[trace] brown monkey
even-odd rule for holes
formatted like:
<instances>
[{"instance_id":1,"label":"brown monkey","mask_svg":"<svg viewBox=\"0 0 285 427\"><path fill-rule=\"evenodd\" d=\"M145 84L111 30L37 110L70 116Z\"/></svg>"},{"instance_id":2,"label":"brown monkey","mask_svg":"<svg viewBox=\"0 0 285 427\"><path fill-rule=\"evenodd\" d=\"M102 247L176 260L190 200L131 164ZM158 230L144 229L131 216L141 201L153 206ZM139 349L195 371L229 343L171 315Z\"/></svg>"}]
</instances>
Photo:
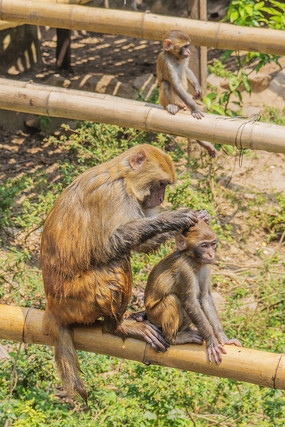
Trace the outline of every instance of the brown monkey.
<instances>
[{"instance_id":1,"label":"brown monkey","mask_svg":"<svg viewBox=\"0 0 285 427\"><path fill-rule=\"evenodd\" d=\"M199 110L198 106L194 100L202 97L202 91L197 78L189 67L190 46L191 42L189 35L179 30L173 30L166 33L163 39L163 51L159 54L157 62L157 76L160 89L159 92L159 102L170 114L175 114L181 109L191 108L193 117L200 119L203 117L203 113ZM217 152L214 146L209 142L197 140L200 145L206 149L211 157L215 157ZM194 99L192 99L191 95L187 92L188 88L188 82L192 85L195 91Z\"/></svg>"},{"instance_id":2,"label":"brown monkey","mask_svg":"<svg viewBox=\"0 0 285 427\"><path fill-rule=\"evenodd\" d=\"M189 62L190 48L191 41L189 35L179 30L173 30L166 33L163 39L163 51L159 54L157 62L157 76L160 89L159 92L159 102L166 110L172 114L176 114L181 109L190 108L192 112L193 117L199 119L203 118L203 114L199 109L194 100L198 99L202 97L202 91L199 83L193 72L188 66ZM188 87L188 82L193 86L195 93L193 100L187 91Z\"/></svg>"},{"instance_id":3,"label":"brown monkey","mask_svg":"<svg viewBox=\"0 0 285 427\"><path fill-rule=\"evenodd\" d=\"M222 359L222 353L226 353L223 344L234 344L241 347L240 342L236 339L230 339L225 335L216 310L211 294L211 287L210 264L214 263L217 243L215 234L211 227L199 218L198 222L184 234L177 232L176 239L177 250L160 261L152 270L149 276L145 292L145 303L147 315L149 321L162 328L163 335L170 344L202 343L203 338L206 342L208 358L210 362L214 361L218 364ZM191 321L196 326L197 331L189 329Z\"/></svg>"},{"instance_id":4,"label":"brown monkey","mask_svg":"<svg viewBox=\"0 0 285 427\"><path fill-rule=\"evenodd\" d=\"M87 396L84 386L78 374L79 365L73 341L71 325L76 324L90 324L100 317L104 317L104 331L124 337L134 337L143 339L149 343L158 351L165 351L168 346L156 327L146 322L138 323L133 319L123 319L131 295L132 287L132 276L130 262L130 250L147 251L155 249L178 231L197 223L197 215L188 209L155 214L155 210L163 201L166 186L174 181L175 174L171 159L160 149L145 144L131 148L113 160L90 169L79 176L67 187L56 201L48 216L43 229L41 245L41 264L47 303L42 327L54 338L56 363L65 387L70 395L77 392L86 400Z\"/></svg>"}]
</instances>

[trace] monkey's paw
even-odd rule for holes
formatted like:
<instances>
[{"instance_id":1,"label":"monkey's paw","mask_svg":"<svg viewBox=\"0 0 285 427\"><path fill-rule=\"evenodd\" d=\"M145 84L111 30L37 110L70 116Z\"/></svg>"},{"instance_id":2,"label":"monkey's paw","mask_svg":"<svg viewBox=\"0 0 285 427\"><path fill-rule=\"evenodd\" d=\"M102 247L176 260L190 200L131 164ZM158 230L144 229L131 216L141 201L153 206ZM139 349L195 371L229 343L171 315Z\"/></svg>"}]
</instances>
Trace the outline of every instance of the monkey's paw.
<instances>
[{"instance_id":1,"label":"monkey's paw","mask_svg":"<svg viewBox=\"0 0 285 427\"><path fill-rule=\"evenodd\" d=\"M168 104L166 107L166 109L169 113L174 115L179 111L179 107L175 104Z\"/></svg>"},{"instance_id":2,"label":"monkey's paw","mask_svg":"<svg viewBox=\"0 0 285 427\"><path fill-rule=\"evenodd\" d=\"M223 346L226 344L227 345L233 345L231 344L238 346L238 347L242 347L242 346L239 340L235 339L230 339L225 335L223 335L219 337L218 338L219 343Z\"/></svg>"},{"instance_id":3,"label":"monkey's paw","mask_svg":"<svg viewBox=\"0 0 285 427\"><path fill-rule=\"evenodd\" d=\"M143 321L145 322L138 322L137 325L137 329L141 331L139 331L139 335L158 352L165 352L169 347L169 345L162 335L160 329L148 321Z\"/></svg>"},{"instance_id":4,"label":"monkey's paw","mask_svg":"<svg viewBox=\"0 0 285 427\"><path fill-rule=\"evenodd\" d=\"M202 97L202 91L199 89L197 89L195 95L193 97L194 100L201 99Z\"/></svg>"},{"instance_id":5,"label":"monkey's paw","mask_svg":"<svg viewBox=\"0 0 285 427\"><path fill-rule=\"evenodd\" d=\"M208 358L210 363L215 362L216 364L220 364L222 360L222 353L226 354L226 350L221 345L213 342L208 345L207 343L207 352Z\"/></svg>"},{"instance_id":6,"label":"monkey's paw","mask_svg":"<svg viewBox=\"0 0 285 427\"><path fill-rule=\"evenodd\" d=\"M199 209L201 210L196 210L195 213L197 214L198 218L202 219L202 220L208 224L210 223L211 218L206 209Z\"/></svg>"},{"instance_id":7,"label":"monkey's paw","mask_svg":"<svg viewBox=\"0 0 285 427\"><path fill-rule=\"evenodd\" d=\"M192 111L192 116L197 119L201 119L205 116L204 115L199 109Z\"/></svg>"}]
</instances>

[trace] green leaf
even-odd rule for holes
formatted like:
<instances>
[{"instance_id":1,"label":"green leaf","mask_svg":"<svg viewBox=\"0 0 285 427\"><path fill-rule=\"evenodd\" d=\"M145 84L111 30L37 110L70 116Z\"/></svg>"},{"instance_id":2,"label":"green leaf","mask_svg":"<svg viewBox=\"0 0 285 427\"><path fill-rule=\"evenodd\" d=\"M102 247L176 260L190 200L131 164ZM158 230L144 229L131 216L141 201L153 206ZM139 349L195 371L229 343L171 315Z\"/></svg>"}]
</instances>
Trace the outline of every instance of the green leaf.
<instances>
[{"instance_id":1,"label":"green leaf","mask_svg":"<svg viewBox=\"0 0 285 427\"><path fill-rule=\"evenodd\" d=\"M211 99L210 100L208 96L206 97L204 97L203 100L208 110L210 109L212 104Z\"/></svg>"},{"instance_id":2,"label":"green leaf","mask_svg":"<svg viewBox=\"0 0 285 427\"><path fill-rule=\"evenodd\" d=\"M243 74L242 76L242 80L246 91L247 93L251 93L251 88L250 83L246 74Z\"/></svg>"},{"instance_id":3,"label":"green leaf","mask_svg":"<svg viewBox=\"0 0 285 427\"><path fill-rule=\"evenodd\" d=\"M220 115L225 115L225 111L224 110L221 106L215 105L213 105L212 108L214 112Z\"/></svg>"},{"instance_id":4,"label":"green leaf","mask_svg":"<svg viewBox=\"0 0 285 427\"><path fill-rule=\"evenodd\" d=\"M253 14L253 7L251 5L247 5L246 4L245 9L249 16L252 16Z\"/></svg>"},{"instance_id":5,"label":"green leaf","mask_svg":"<svg viewBox=\"0 0 285 427\"><path fill-rule=\"evenodd\" d=\"M207 97L208 98L210 98L212 100L216 99L217 95L216 93L212 92L208 94Z\"/></svg>"},{"instance_id":6,"label":"green leaf","mask_svg":"<svg viewBox=\"0 0 285 427\"><path fill-rule=\"evenodd\" d=\"M230 57L233 51L234 50L228 50L224 52L222 56L222 63L224 63L226 59Z\"/></svg>"},{"instance_id":7,"label":"green leaf","mask_svg":"<svg viewBox=\"0 0 285 427\"><path fill-rule=\"evenodd\" d=\"M232 76L229 78L229 82L230 90L233 91L237 89L241 82L239 78L236 76Z\"/></svg>"},{"instance_id":8,"label":"green leaf","mask_svg":"<svg viewBox=\"0 0 285 427\"><path fill-rule=\"evenodd\" d=\"M236 11L234 11L230 16L230 20L231 22L235 22L239 16L239 13Z\"/></svg>"},{"instance_id":9,"label":"green leaf","mask_svg":"<svg viewBox=\"0 0 285 427\"><path fill-rule=\"evenodd\" d=\"M254 9L257 10L261 9L264 5L264 3L262 0L261 2L257 2L254 6Z\"/></svg>"}]
</instances>

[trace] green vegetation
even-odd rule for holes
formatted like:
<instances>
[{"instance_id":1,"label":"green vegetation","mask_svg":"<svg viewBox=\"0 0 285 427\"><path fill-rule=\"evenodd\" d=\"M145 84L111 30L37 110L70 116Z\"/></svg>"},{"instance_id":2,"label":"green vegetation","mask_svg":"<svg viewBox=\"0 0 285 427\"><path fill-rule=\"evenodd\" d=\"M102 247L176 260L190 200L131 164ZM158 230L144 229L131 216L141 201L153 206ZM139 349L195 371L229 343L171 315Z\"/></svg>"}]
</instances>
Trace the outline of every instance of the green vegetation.
<instances>
[{"instance_id":1,"label":"green vegetation","mask_svg":"<svg viewBox=\"0 0 285 427\"><path fill-rule=\"evenodd\" d=\"M284 306L285 265L281 238L285 220L285 195L260 191L245 184L233 185L227 165L235 159L221 154L214 162L205 155L188 157L185 141L172 139L161 134L146 133L107 125L93 124L86 122L73 131L66 126L59 137L51 137L48 142L48 151L59 150L64 154L51 172L46 166L39 167L37 172L9 178L0 187L0 214L3 240L0 261L0 302L44 309L45 299L38 262L40 228L53 202L60 192L82 171L117 155L134 144L147 142L168 150L177 168L177 185L168 188L166 206L171 209L187 205L195 209L206 208L213 217L212 223L220 239L218 264L213 271L213 289L225 298L221 319L228 335L239 338L244 346L274 352L282 352L282 335L281 328ZM56 375L52 350L48 347L4 342L11 356L11 361L1 363L0 376L0 426L122 426L235 426L284 426L285 412L282 392L249 384L156 366L147 367L142 364L101 355L78 352L89 397L89 408L85 406L79 398L71 401L62 396L59 382ZM173 247L172 241L158 252L150 255L133 254L133 269L135 290L144 285L150 268ZM248 178L252 170L250 166L244 170ZM131 307L137 309L137 302L134 296ZM254 161L255 155L248 153L246 158ZM249 243L253 240L260 244L253 248Z\"/></svg>"},{"instance_id":2,"label":"green vegetation","mask_svg":"<svg viewBox=\"0 0 285 427\"><path fill-rule=\"evenodd\" d=\"M222 92L219 96L214 92L210 92L204 99L208 111L216 114L232 116L233 117L239 115L243 104L241 90L244 89L247 93L251 94L251 87L249 77L254 71L259 72L263 66L273 61L281 67L278 62L279 56L275 55L259 53L260 52L249 52L245 54L238 51L226 50L222 56L221 60L215 59L212 65L208 66L209 72L221 77L227 78L229 83L229 89ZM285 4L279 1L269 0L270 7L266 6L265 2L256 0L232 0L229 6L226 16L224 20L236 25L254 27L266 27L274 29L285 29ZM225 64L228 58L234 59L235 63L235 71L226 70ZM236 105L236 110L229 109L229 104L233 97L237 100L232 103Z\"/></svg>"}]
</instances>

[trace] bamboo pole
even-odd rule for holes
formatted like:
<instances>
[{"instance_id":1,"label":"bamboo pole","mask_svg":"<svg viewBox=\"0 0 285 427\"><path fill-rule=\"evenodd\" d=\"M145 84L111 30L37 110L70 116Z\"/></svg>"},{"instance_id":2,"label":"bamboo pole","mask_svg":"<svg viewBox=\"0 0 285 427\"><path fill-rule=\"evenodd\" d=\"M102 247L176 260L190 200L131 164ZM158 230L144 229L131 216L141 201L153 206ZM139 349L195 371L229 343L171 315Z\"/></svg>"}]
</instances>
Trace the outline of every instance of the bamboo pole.
<instances>
[{"instance_id":1,"label":"bamboo pole","mask_svg":"<svg viewBox=\"0 0 285 427\"><path fill-rule=\"evenodd\" d=\"M157 15L147 12L143 13L139 12L115 10L76 5L64 4L59 5L50 3L19 0L0 0L0 19L10 21L20 21L28 24L41 25L47 25L52 27L100 32L156 40L161 40L164 33L170 29L179 29L189 34L194 45L205 46L223 49L244 50L281 55L285 55L285 31L260 28L243 27L230 24L203 21Z\"/></svg>"},{"instance_id":2,"label":"bamboo pole","mask_svg":"<svg viewBox=\"0 0 285 427\"><path fill-rule=\"evenodd\" d=\"M248 148L256 150L265 150L274 152L285 153L285 126L259 122L237 118L232 118L208 114L201 120L194 119L190 113L182 111L174 116L170 114L160 106L152 104L121 98L114 96L36 84L0 78L0 109L16 111L52 117L59 117L80 120L88 120L101 123L105 123L149 131L166 133L194 139L204 140L214 143L232 145L241 148Z\"/></svg>"},{"instance_id":3,"label":"bamboo pole","mask_svg":"<svg viewBox=\"0 0 285 427\"><path fill-rule=\"evenodd\" d=\"M231 346L226 346L227 354L223 355L223 360L220 365L210 364L207 361L205 345L187 345L171 346L166 353L157 353L145 342L129 338L124 341L120 338L109 334L102 334L102 323L98 322L95 326L74 328L74 340L77 349L133 360L149 364L153 364L175 368L252 383L278 389L285 389L285 355ZM43 312L32 308L22 308L14 306L0 305L0 338L15 341L38 344L52 345L51 338L41 331Z\"/></svg>"}]
</instances>

